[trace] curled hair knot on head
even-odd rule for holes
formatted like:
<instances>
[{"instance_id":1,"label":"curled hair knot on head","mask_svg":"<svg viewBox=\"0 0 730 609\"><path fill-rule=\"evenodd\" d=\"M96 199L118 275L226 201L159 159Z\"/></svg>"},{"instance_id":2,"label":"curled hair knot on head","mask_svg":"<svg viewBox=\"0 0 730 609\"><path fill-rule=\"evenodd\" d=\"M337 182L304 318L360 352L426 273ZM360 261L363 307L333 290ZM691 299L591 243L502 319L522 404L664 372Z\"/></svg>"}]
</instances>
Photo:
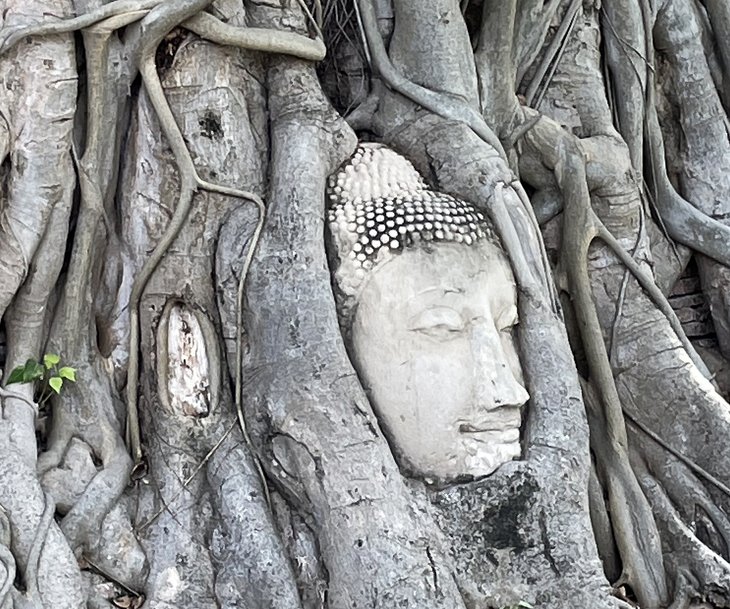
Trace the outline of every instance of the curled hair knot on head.
<instances>
[{"instance_id":1,"label":"curled hair knot on head","mask_svg":"<svg viewBox=\"0 0 730 609\"><path fill-rule=\"evenodd\" d=\"M422 177L407 159L382 144L361 143L351 158L327 181L327 222L330 236L329 251L339 303L341 317L349 318L358 296L370 272L393 256L409 248L428 247L441 242L459 243L469 246L485 238L499 246L499 241L486 215L470 203L430 189Z\"/></svg>"}]
</instances>

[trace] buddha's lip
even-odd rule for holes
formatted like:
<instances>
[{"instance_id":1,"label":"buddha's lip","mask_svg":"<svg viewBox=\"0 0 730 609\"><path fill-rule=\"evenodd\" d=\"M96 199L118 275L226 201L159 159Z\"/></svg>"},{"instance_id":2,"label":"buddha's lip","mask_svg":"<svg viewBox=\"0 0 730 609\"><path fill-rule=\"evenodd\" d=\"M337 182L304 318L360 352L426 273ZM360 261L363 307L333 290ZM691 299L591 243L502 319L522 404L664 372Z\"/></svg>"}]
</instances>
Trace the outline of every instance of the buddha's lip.
<instances>
[{"instance_id":1,"label":"buddha's lip","mask_svg":"<svg viewBox=\"0 0 730 609\"><path fill-rule=\"evenodd\" d=\"M519 418L509 423L501 422L486 423L475 425L466 423L459 425L458 431L463 434L472 434L488 432L499 432L508 431L519 428L520 424Z\"/></svg>"}]
</instances>

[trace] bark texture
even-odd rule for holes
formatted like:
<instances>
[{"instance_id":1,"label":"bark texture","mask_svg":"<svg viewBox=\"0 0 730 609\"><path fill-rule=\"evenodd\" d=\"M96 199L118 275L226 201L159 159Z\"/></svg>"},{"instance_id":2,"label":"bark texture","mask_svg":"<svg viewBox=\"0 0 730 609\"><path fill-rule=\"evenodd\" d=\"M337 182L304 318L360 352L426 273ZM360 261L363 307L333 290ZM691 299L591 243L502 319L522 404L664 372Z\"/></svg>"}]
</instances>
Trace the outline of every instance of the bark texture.
<instances>
[{"instance_id":1,"label":"bark texture","mask_svg":"<svg viewBox=\"0 0 730 609\"><path fill-rule=\"evenodd\" d=\"M155 607L316 609L370 607L501 609L508 607L730 607L730 411L727 400L730 341L730 127L730 9L720 0L548 0L113 0L0 0L0 310L4 383L0 390L0 609ZM522 457L483 479L437 488L402 474L348 356L338 323L325 248L325 180L351 155L358 140L384 142L411 160L432 187L484 208L496 227L518 283L520 356L531 398L524 416ZM55 353L77 373L56 396L46 382L8 384L13 369Z\"/></svg>"}]
</instances>

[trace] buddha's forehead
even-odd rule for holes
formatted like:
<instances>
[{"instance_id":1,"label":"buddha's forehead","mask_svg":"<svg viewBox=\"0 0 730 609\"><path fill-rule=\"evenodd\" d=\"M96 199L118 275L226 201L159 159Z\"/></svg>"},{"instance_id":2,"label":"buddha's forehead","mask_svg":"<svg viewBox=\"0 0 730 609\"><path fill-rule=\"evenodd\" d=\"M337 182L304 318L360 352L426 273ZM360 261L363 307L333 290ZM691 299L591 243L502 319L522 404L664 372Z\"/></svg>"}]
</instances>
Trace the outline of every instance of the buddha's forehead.
<instances>
[{"instance_id":1,"label":"buddha's forehead","mask_svg":"<svg viewBox=\"0 0 730 609\"><path fill-rule=\"evenodd\" d=\"M462 304L477 308L501 308L516 304L516 289L511 268L503 252L491 242L485 240L471 246L454 243L443 243L427 249L421 248L410 249L378 266L367 277L360 296L360 304L366 308L375 307L387 313L400 309L408 310L431 304L457 305Z\"/></svg>"}]
</instances>

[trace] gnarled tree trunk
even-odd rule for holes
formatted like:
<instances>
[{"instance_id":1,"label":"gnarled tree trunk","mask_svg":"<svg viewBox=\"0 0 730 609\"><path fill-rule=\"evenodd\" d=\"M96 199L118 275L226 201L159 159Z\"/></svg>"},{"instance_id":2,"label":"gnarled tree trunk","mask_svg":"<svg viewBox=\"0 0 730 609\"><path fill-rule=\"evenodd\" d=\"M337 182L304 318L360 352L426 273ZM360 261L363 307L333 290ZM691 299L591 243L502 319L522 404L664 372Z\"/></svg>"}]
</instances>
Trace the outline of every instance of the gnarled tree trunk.
<instances>
[{"instance_id":1,"label":"gnarled tree trunk","mask_svg":"<svg viewBox=\"0 0 730 609\"><path fill-rule=\"evenodd\" d=\"M726 400L730 231L728 224L730 8L721 1L569 0L250 0L4 0L0 33L0 181L0 313L5 338L0 436L0 608L91 607L467 607L729 607L730 601L730 409ZM325 248L326 180L352 153L358 140L383 142L410 160L432 187L485 209L501 238L518 286L520 356L531 398L523 417L521 457L482 479L439 487L402 473L349 357L338 321ZM680 275L695 266L712 325L693 345L666 298ZM55 395L45 380L8 385L13 369L53 353L77 373Z\"/></svg>"}]
</instances>

